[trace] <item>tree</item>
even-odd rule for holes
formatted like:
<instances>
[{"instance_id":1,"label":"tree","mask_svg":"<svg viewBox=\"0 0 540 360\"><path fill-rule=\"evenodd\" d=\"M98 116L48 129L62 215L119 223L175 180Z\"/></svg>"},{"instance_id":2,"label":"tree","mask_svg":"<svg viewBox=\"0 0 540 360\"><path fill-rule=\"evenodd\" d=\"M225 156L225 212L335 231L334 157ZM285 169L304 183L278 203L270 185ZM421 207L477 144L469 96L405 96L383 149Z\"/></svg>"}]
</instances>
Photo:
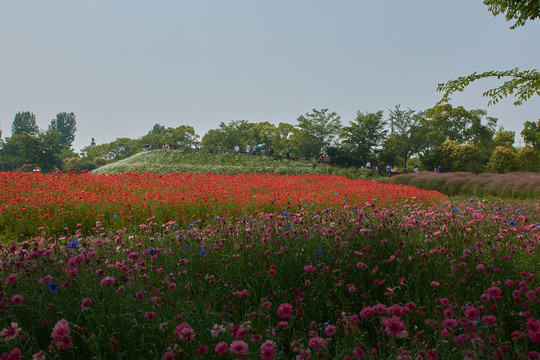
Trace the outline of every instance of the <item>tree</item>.
<instances>
[{"instance_id":1,"label":"tree","mask_svg":"<svg viewBox=\"0 0 540 360\"><path fill-rule=\"evenodd\" d=\"M165 126L164 126L160 124L156 123L148 133L149 134L154 134L159 135L164 129L165 131Z\"/></svg>"},{"instance_id":2,"label":"tree","mask_svg":"<svg viewBox=\"0 0 540 360\"><path fill-rule=\"evenodd\" d=\"M62 112L56 115L56 118L52 120L50 126L49 124L49 129L56 130L60 133L60 142L64 147L70 148L75 138L76 126L76 120L73 112L70 113Z\"/></svg>"},{"instance_id":3,"label":"tree","mask_svg":"<svg viewBox=\"0 0 540 360\"><path fill-rule=\"evenodd\" d=\"M509 29L514 29L520 26L524 26L527 20L533 20L540 17L540 2L533 0L484 0L484 5L487 5L490 12L491 12L496 16L503 13L506 14L506 21L516 20L516 23Z\"/></svg>"},{"instance_id":4,"label":"tree","mask_svg":"<svg viewBox=\"0 0 540 360\"><path fill-rule=\"evenodd\" d=\"M296 150L300 156L309 157L316 157L320 152L325 152L327 148L334 144L341 127L340 117L335 112L331 112L327 109L323 109L319 110L313 109L312 113L308 113L301 115L297 118L298 124L297 129L292 136L292 140L295 145ZM305 143L306 141L310 144Z\"/></svg>"},{"instance_id":5,"label":"tree","mask_svg":"<svg viewBox=\"0 0 540 360\"><path fill-rule=\"evenodd\" d=\"M378 151L387 132L384 127L386 123L383 119L383 111L379 111L375 113L363 113L358 111L354 122L349 122L349 126L342 128L339 136L343 147L345 151L349 152L351 157L357 160L357 164L364 164L369 160L374 162Z\"/></svg>"},{"instance_id":6,"label":"tree","mask_svg":"<svg viewBox=\"0 0 540 360\"><path fill-rule=\"evenodd\" d=\"M518 150L517 159L518 167L520 171L540 171L540 152L528 145Z\"/></svg>"},{"instance_id":7,"label":"tree","mask_svg":"<svg viewBox=\"0 0 540 360\"><path fill-rule=\"evenodd\" d=\"M531 121L525 121L524 128L521 133L526 144L530 144L536 151L540 151L540 118L536 123Z\"/></svg>"},{"instance_id":8,"label":"tree","mask_svg":"<svg viewBox=\"0 0 540 360\"><path fill-rule=\"evenodd\" d=\"M510 78L500 86L489 90L483 93L483 96L489 98L488 105L496 104L500 99L510 96L515 96L514 105L518 106L535 95L540 95L540 73L536 70L528 70L520 71L518 67L513 69L502 71L489 71L478 74L476 72L468 76L464 76L438 85L437 91L442 92L443 96L438 104L447 103L450 99L450 95L456 92L461 92L471 83L479 79L492 78ZM524 26L527 20L534 20L540 17L540 2L537 0L485 0L483 2L494 15L505 14L507 21L516 20L515 24L509 28L512 30L520 26Z\"/></svg>"},{"instance_id":9,"label":"tree","mask_svg":"<svg viewBox=\"0 0 540 360\"><path fill-rule=\"evenodd\" d=\"M11 134L14 135L26 133L32 136L37 134L39 129L36 123L36 117L33 113L29 112L18 112L15 116L12 125L11 130Z\"/></svg>"},{"instance_id":10,"label":"tree","mask_svg":"<svg viewBox=\"0 0 540 360\"><path fill-rule=\"evenodd\" d=\"M517 165L517 157L514 149L509 148L504 146L497 146L491 156L488 165L488 169L493 172L498 173L507 173L512 171L516 169Z\"/></svg>"},{"instance_id":11,"label":"tree","mask_svg":"<svg viewBox=\"0 0 540 360\"><path fill-rule=\"evenodd\" d=\"M394 110L390 110L389 121L391 125L391 134L385 141L380 156L382 161L389 164L394 164L401 161L405 172L407 168L407 161L411 155L417 153L420 148L422 137L419 131L420 127L420 120L421 114L417 114L414 110L409 109L405 110L400 110L400 105L396 105Z\"/></svg>"}]
</instances>

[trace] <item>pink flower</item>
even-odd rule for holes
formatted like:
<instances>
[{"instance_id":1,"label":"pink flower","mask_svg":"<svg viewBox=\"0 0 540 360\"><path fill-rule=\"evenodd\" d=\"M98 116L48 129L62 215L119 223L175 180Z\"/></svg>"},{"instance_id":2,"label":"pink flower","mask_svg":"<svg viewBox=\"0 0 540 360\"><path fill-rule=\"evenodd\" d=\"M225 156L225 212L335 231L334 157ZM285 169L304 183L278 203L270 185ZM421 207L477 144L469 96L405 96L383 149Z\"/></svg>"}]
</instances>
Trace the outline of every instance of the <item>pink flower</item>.
<instances>
[{"instance_id":1,"label":"pink flower","mask_svg":"<svg viewBox=\"0 0 540 360\"><path fill-rule=\"evenodd\" d=\"M327 344L326 340L320 337L317 336L315 337L310 338L308 342L309 346L313 347L313 348L317 349L321 348Z\"/></svg>"},{"instance_id":2,"label":"pink flower","mask_svg":"<svg viewBox=\"0 0 540 360\"><path fill-rule=\"evenodd\" d=\"M206 354L207 352L208 354L208 346L204 345L202 346L200 346L197 350L197 354L200 356L202 356Z\"/></svg>"},{"instance_id":3,"label":"pink flower","mask_svg":"<svg viewBox=\"0 0 540 360\"><path fill-rule=\"evenodd\" d=\"M436 287L440 285L440 283L436 281L431 281L430 285L431 283L431 287L432 286Z\"/></svg>"},{"instance_id":4,"label":"pink flower","mask_svg":"<svg viewBox=\"0 0 540 360\"><path fill-rule=\"evenodd\" d=\"M45 285L43 284L49 284L53 279L54 278L50 275L48 275L44 277L39 280L39 284Z\"/></svg>"},{"instance_id":5,"label":"pink flower","mask_svg":"<svg viewBox=\"0 0 540 360\"><path fill-rule=\"evenodd\" d=\"M501 296L502 292L500 288L496 286L491 286L487 291L488 295L492 298L496 300L498 300L502 298Z\"/></svg>"},{"instance_id":6,"label":"pink flower","mask_svg":"<svg viewBox=\"0 0 540 360\"><path fill-rule=\"evenodd\" d=\"M482 317L482 321L486 323L491 324L495 323L497 320L496 316L488 315Z\"/></svg>"},{"instance_id":7,"label":"pink flower","mask_svg":"<svg viewBox=\"0 0 540 360\"><path fill-rule=\"evenodd\" d=\"M163 360L174 360L175 358L175 353L171 351L166 352L163 356L162 359Z\"/></svg>"},{"instance_id":8,"label":"pink flower","mask_svg":"<svg viewBox=\"0 0 540 360\"><path fill-rule=\"evenodd\" d=\"M18 323L14 322L11 322L11 327L3 330L0 333L0 338L2 338L6 341L12 340L18 336L21 329L21 328L18 327Z\"/></svg>"},{"instance_id":9,"label":"pink flower","mask_svg":"<svg viewBox=\"0 0 540 360\"><path fill-rule=\"evenodd\" d=\"M387 318L383 317L381 320L383 325L385 326L385 330L395 335L401 335L405 330L405 325L403 321L398 317L394 316L395 317Z\"/></svg>"},{"instance_id":10,"label":"pink flower","mask_svg":"<svg viewBox=\"0 0 540 360\"><path fill-rule=\"evenodd\" d=\"M19 360L23 359L23 357L19 348L15 348L8 354L9 353L5 353L1 354L1 360Z\"/></svg>"},{"instance_id":11,"label":"pink flower","mask_svg":"<svg viewBox=\"0 0 540 360\"><path fill-rule=\"evenodd\" d=\"M156 312L148 312L144 315L145 319L150 320L154 319L156 314L154 313Z\"/></svg>"},{"instance_id":12,"label":"pink flower","mask_svg":"<svg viewBox=\"0 0 540 360\"><path fill-rule=\"evenodd\" d=\"M13 306L18 306L23 302L24 298L23 296L19 294L14 294L10 301Z\"/></svg>"},{"instance_id":13,"label":"pink flower","mask_svg":"<svg viewBox=\"0 0 540 360\"><path fill-rule=\"evenodd\" d=\"M11 273L5 280L5 284L7 285L11 285L15 283L18 277L18 274L16 273Z\"/></svg>"},{"instance_id":14,"label":"pink flower","mask_svg":"<svg viewBox=\"0 0 540 360\"><path fill-rule=\"evenodd\" d=\"M274 358L275 354L275 348L276 346L272 341L268 340L261 345L260 355L262 360L270 360Z\"/></svg>"},{"instance_id":15,"label":"pink flower","mask_svg":"<svg viewBox=\"0 0 540 360\"><path fill-rule=\"evenodd\" d=\"M225 342L220 342L216 345L215 350L219 355L223 355L227 353L228 349L228 344Z\"/></svg>"},{"instance_id":16,"label":"pink flower","mask_svg":"<svg viewBox=\"0 0 540 360\"><path fill-rule=\"evenodd\" d=\"M67 320L63 319L56 323L52 331L51 336L61 347L63 349L69 349L72 345L72 341L70 335L69 326Z\"/></svg>"},{"instance_id":17,"label":"pink flower","mask_svg":"<svg viewBox=\"0 0 540 360\"><path fill-rule=\"evenodd\" d=\"M471 306L467 306L464 310L466 318L470 321L474 321L478 318L479 314L479 310L476 308Z\"/></svg>"},{"instance_id":18,"label":"pink flower","mask_svg":"<svg viewBox=\"0 0 540 360\"><path fill-rule=\"evenodd\" d=\"M291 304L287 303L282 303L284 304L280 304L277 311L278 316L284 319L286 319L290 318L293 309Z\"/></svg>"},{"instance_id":19,"label":"pink flower","mask_svg":"<svg viewBox=\"0 0 540 360\"><path fill-rule=\"evenodd\" d=\"M448 318L450 319L445 319L443 322L443 326L446 328L454 329L455 328L458 326L458 322L454 319L452 318Z\"/></svg>"},{"instance_id":20,"label":"pink flower","mask_svg":"<svg viewBox=\"0 0 540 360\"><path fill-rule=\"evenodd\" d=\"M112 285L116 283L116 279L115 278L111 276L107 276L101 281L101 285Z\"/></svg>"},{"instance_id":21,"label":"pink flower","mask_svg":"<svg viewBox=\"0 0 540 360\"><path fill-rule=\"evenodd\" d=\"M271 268L268 270L268 274L270 278L271 277L273 278L277 273L278 272L274 269L276 268Z\"/></svg>"},{"instance_id":22,"label":"pink flower","mask_svg":"<svg viewBox=\"0 0 540 360\"><path fill-rule=\"evenodd\" d=\"M174 331L174 335L181 340L186 341L192 341L194 338L196 334L189 324L185 323L181 323L183 324L178 325Z\"/></svg>"},{"instance_id":23,"label":"pink flower","mask_svg":"<svg viewBox=\"0 0 540 360\"><path fill-rule=\"evenodd\" d=\"M526 327L528 331L528 335L532 342L536 343L540 343L540 321L537 320L533 318L531 318L526 322Z\"/></svg>"},{"instance_id":24,"label":"pink flower","mask_svg":"<svg viewBox=\"0 0 540 360\"><path fill-rule=\"evenodd\" d=\"M247 353L248 349L248 344L243 341L233 341L230 345L230 352L234 354L242 355L243 356Z\"/></svg>"},{"instance_id":25,"label":"pink flower","mask_svg":"<svg viewBox=\"0 0 540 360\"><path fill-rule=\"evenodd\" d=\"M331 325L327 325L324 330L326 335L328 336L332 336L336 334L336 330L335 326Z\"/></svg>"},{"instance_id":26,"label":"pink flower","mask_svg":"<svg viewBox=\"0 0 540 360\"><path fill-rule=\"evenodd\" d=\"M81 310L86 310L90 308L90 303L91 305L92 301L91 299L87 297L88 298L84 298L81 303Z\"/></svg>"},{"instance_id":27,"label":"pink flower","mask_svg":"<svg viewBox=\"0 0 540 360\"><path fill-rule=\"evenodd\" d=\"M357 359L362 359L366 356L365 355L361 348L358 347L353 349L353 356Z\"/></svg>"}]
</instances>

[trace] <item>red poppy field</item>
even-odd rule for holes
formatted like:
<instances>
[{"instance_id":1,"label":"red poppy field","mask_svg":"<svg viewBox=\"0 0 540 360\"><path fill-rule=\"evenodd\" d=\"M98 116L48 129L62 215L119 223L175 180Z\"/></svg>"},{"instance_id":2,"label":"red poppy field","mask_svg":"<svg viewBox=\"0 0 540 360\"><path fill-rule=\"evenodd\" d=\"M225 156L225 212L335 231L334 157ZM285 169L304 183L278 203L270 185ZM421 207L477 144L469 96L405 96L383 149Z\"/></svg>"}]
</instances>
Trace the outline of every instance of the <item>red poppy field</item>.
<instances>
[{"instance_id":1,"label":"red poppy field","mask_svg":"<svg viewBox=\"0 0 540 360\"><path fill-rule=\"evenodd\" d=\"M437 192L333 176L169 174L164 175L133 173L120 175L1 173L0 244L0 359L120 359L205 359L529 359L540 358L540 287L538 283L540 227L540 205L536 203L511 203L465 199L451 201Z\"/></svg>"}]
</instances>

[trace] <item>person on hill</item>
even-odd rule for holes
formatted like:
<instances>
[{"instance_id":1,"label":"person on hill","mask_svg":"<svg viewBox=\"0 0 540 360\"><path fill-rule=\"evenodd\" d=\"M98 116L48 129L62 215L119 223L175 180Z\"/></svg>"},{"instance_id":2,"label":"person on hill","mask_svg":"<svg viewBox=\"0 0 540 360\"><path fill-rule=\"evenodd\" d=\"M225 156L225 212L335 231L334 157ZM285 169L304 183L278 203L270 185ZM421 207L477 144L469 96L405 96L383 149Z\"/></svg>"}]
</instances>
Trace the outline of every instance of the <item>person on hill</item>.
<instances>
[{"instance_id":1,"label":"person on hill","mask_svg":"<svg viewBox=\"0 0 540 360\"><path fill-rule=\"evenodd\" d=\"M392 168L390 164L388 164L386 168L386 171L389 175L392 171Z\"/></svg>"},{"instance_id":2,"label":"person on hill","mask_svg":"<svg viewBox=\"0 0 540 360\"><path fill-rule=\"evenodd\" d=\"M247 144L246 147L246 153L249 154L251 149L250 144Z\"/></svg>"},{"instance_id":3,"label":"person on hill","mask_svg":"<svg viewBox=\"0 0 540 360\"><path fill-rule=\"evenodd\" d=\"M289 159L290 159L290 157L291 149L289 148L287 148L286 153L286 158Z\"/></svg>"},{"instance_id":4,"label":"person on hill","mask_svg":"<svg viewBox=\"0 0 540 360\"><path fill-rule=\"evenodd\" d=\"M366 164L365 168L370 169L371 169L371 164L369 160Z\"/></svg>"},{"instance_id":5,"label":"person on hill","mask_svg":"<svg viewBox=\"0 0 540 360\"><path fill-rule=\"evenodd\" d=\"M274 150L272 144L269 148L269 156L270 156L272 157L274 153Z\"/></svg>"}]
</instances>

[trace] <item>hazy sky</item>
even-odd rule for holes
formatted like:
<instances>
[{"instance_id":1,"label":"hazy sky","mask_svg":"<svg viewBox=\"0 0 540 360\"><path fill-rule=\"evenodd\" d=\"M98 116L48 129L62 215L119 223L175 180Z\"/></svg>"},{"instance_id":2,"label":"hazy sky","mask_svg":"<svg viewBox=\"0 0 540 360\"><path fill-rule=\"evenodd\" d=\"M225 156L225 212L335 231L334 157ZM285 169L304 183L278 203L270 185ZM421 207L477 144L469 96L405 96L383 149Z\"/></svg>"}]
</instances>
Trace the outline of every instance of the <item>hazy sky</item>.
<instances>
[{"instance_id":1,"label":"hazy sky","mask_svg":"<svg viewBox=\"0 0 540 360\"><path fill-rule=\"evenodd\" d=\"M397 105L415 110L426 110L440 99L436 84L477 71L540 68L540 20L512 31L502 16L494 17L479 0L400 0L378 1L348 0L194 0L190 1L106 0L0 0L0 127L8 137L14 116L18 111L31 111L36 115L39 127L45 129L58 112L75 112L78 128L74 145L77 150L89 144L92 137L100 144L122 137L137 138L147 133L156 122L168 127L191 125L200 136L223 121L240 120L296 123L297 117L316 108L328 108L341 116L344 125L353 120L357 111L387 111ZM514 107L509 99L489 108L480 93L498 83L482 81L453 98L452 105L486 109L506 129L521 132L523 121L540 119L540 99L531 100L520 107Z\"/></svg>"}]
</instances>

